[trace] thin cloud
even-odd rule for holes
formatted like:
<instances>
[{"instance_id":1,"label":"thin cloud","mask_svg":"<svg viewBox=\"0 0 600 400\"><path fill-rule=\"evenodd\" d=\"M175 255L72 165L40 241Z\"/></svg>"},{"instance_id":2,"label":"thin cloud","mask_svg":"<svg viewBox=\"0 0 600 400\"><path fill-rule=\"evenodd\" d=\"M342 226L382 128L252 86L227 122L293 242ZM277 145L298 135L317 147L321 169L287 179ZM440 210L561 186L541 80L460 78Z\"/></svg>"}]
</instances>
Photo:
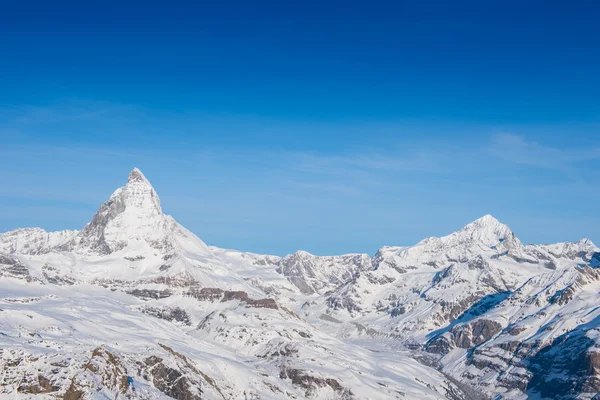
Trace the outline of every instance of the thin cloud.
<instances>
[{"instance_id":1,"label":"thin cloud","mask_svg":"<svg viewBox=\"0 0 600 400\"><path fill-rule=\"evenodd\" d=\"M575 149L562 149L541 144L533 141L529 141L521 136L510 134L497 134L491 137L491 143L488 149L494 155L512 163L542 168L568 172L577 170L577 163L600 159L600 148L596 147Z\"/></svg>"},{"instance_id":2,"label":"thin cloud","mask_svg":"<svg viewBox=\"0 0 600 400\"><path fill-rule=\"evenodd\" d=\"M74 101L69 100L61 103L47 106L30 106L16 107L4 110L8 117L12 125L19 126L33 124L37 125L41 124L70 122L76 120L90 120L116 113L133 111L131 107L123 105L105 102L83 101L80 100Z\"/></svg>"},{"instance_id":3,"label":"thin cloud","mask_svg":"<svg viewBox=\"0 0 600 400\"><path fill-rule=\"evenodd\" d=\"M436 161L441 158L440 153L430 150L424 150L411 153L401 153L389 155L378 152L364 152L360 154L334 155L328 155L309 153L289 153L288 158L292 163L292 169L309 173L327 175L342 175L355 174L361 171L366 175L370 174L412 172L441 172L442 170Z\"/></svg>"}]
</instances>

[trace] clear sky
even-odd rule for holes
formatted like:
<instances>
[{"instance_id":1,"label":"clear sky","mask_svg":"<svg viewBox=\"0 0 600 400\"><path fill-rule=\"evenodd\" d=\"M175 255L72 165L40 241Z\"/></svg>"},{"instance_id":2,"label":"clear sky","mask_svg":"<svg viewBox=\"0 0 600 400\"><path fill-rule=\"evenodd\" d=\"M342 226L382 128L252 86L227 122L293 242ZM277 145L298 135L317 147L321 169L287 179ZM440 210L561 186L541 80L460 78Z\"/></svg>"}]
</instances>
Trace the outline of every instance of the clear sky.
<instances>
[{"instance_id":1,"label":"clear sky","mask_svg":"<svg viewBox=\"0 0 600 400\"><path fill-rule=\"evenodd\" d=\"M316 254L375 251L383 245L409 245L429 236L446 234L489 212L511 227L524 242L553 242L587 237L600 243L599 185L600 163L600 5L593 1L522 1L266 2L262 1L218 2L122 2L4 1L0 16L0 231L35 225L49 230L81 228L114 190L125 183L130 169L138 166L155 186L165 210L211 245L284 255L300 248Z\"/></svg>"}]
</instances>

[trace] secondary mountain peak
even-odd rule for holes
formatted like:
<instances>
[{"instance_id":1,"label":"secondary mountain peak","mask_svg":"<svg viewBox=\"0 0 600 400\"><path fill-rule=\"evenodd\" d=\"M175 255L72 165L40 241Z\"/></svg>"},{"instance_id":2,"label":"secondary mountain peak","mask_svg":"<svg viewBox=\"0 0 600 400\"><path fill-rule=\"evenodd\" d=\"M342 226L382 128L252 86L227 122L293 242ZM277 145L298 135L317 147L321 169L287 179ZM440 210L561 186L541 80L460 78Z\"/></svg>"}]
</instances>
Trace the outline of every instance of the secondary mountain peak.
<instances>
[{"instance_id":1,"label":"secondary mountain peak","mask_svg":"<svg viewBox=\"0 0 600 400\"><path fill-rule=\"evenodd\" d=\"M509 227L499 221L491 215L488 214L468 224L459 230L447 236L440 238L445 247L461 247L475 245L494 249L497 245L504 248L517 248L522 246L522 244Z\"/></svg>"},{"instance_id":2,"label":"secondary mountain peak","mask_svg":"<svg viewBox=\"0 0 600 400\"><path fill-rule=\"evenodd\" d=\"M487 233L491 234L500 235L513 234L509 227L501 222L490 214L486 214L463 227L459 232L470 232L475 233L477 232L482 234Z\"/></svg>"},{"instance_id":3,"label":"secondary mountain peak","mask_svg":"<svg viewBox=\"0 0 600 400\"><path fill-rule=\"evenodd\" d=\"M510 231L510 228L491 215L487 214L468 224L461 229L463 231L485 231L503 233Z\"/></svg>"},{"instance_id":4,"label":"secondary mountain peak","mask_svg":"<svg viewBox=\"0 0 600 400\"><path fill-rule=\"evenodd\" d=\"M478 222L486 224L500 224L500 221L490 214L487 214L483 216L474 221L474 222Z\"/></svg>"}]
</instances>

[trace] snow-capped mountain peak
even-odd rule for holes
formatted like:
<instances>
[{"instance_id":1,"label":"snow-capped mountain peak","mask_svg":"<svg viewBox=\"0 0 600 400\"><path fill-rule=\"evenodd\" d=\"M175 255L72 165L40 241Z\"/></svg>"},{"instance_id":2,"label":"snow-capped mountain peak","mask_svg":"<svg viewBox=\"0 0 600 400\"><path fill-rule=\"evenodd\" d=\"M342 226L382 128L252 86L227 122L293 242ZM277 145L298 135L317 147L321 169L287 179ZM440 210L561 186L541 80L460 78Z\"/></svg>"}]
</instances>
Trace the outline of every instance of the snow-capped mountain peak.
<instances>
[{"instance_id":1,"label":"snow-capped mountain peak","mask_svg":"<svg viewBox=\"0 0 600 400\"><path fill-rule=\"evenodd\" d=\"M506 225L502 224L500 221L490 214L487 214L483 216L466 225L464 228L474 227L482 229L493 229L497 227L506 228Z\"/></svg>"},{"instance_id":2,"label":"snow-capped mountain peak","mask_svg":"<svg viewBox=\"0 0 600 400\"><path fill-rule=\"evenodd\" d=\"M576 243L579 247L584 248L591 247L595 247L595 245L590 239L586 238L583 238L576 242Z\"/></svg>"},{"instance_id":3,"label":"snow-capped mountain peak","mask_svg":"<svg viewBox=\"0 0 600 400\"><path fill-rule=\"evenodd\" d=\"M418 259L429 258L433 255L445 254L447 259L465 259L482 252L487 253L497 253L502 254L506 252L520 253L523 248L522 244L509 227L502 223L492 216L488 214L468 224L459 230L443 237L431 237L423 240L416 245L400 250L398 255L406 259L413 259L414 263Z\"/></svg>"},{"instance_id":4,"label":"snow-capped mountain peak","mask_svg":"<svg viewBox=\"0 0 600 400\"><path fill-rule=\"evenodd\" d=\"M73 240L69 245L74 251L93 254L108 254L122 249L137 242L144 243L153 248L159 248L163 249L171 246L168 240L170 220L162 212L160 200L153 187L140 170L135 168L129 175L127 184L114 192L106 202L102 204L92 219Z\"/></svg>"},{"instance_id":5,"label":"snow-capped mountain peak","mask_svg":"<svg viewBox=\"0 0 600 400\"><path fill-rule=\"evenodd\" d=\"M128 177L128 183L135 182L142 182L147 184L150 185L150 183L142 172L136 167L130 172L130 173Z\"/></svg>"},{"instance_id":6,"label":"snow-capped mountain peak","mask_svg":"<svg viewBox=\"0 0 600 400\"><path fill-rule=\"evenodd\" d=\"M162 211L159 197L149 181L138 168L134 168L130 173L128 177L128 184L120 190L125 193L119 194L125 202L126 208L130 212L137 210L137 212L148 213L156 215L161 215ZM118 189L113 195L119 193Z\"/></svg>"},{"instance_id":7,"label":"snow-capped mountain peak","mask_svg":"<svg viewBox=\"0 0 600 400\"><path fill-rule=\"evenodd\" d=\"M458 240L462 244L465 242L474 242L488 247L495 246L500 243L504 243L508 247L520 247L521 243L508 226L499 221L491 215L488 214L468 224L458 231L441 239L449 243ZM510 244L513 246L508 246Z\"/></svg>"}]
</instances>

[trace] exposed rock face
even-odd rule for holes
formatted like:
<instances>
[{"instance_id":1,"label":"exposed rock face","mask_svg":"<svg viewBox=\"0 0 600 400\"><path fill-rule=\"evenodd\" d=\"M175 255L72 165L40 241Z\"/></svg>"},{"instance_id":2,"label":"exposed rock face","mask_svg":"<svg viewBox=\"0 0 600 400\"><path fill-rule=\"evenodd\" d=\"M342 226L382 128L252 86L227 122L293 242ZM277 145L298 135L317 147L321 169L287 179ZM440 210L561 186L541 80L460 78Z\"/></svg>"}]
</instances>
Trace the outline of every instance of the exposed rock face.
<instances>
[{"instance_id":1,"label":"exposed rock face","mask_svg":"<svg viewBox=\"0 0 600 400\"><path fill-rule=\"evenodd\" d=\"M127 291L127 293L140 298L144 300L156 299L160 299L170 297L173 293L168 289L163 290L143 289L132 289L134 290Z\"/></svg>"},{"instance_id":2,"label":"exposed rock face","mask_svg":"<svg viewBox=\"0 0 600 400\"><path fill-rule=\"evenodd\" d=\"M364 254L353 254L338 256L315 256L302 250L281 259L278 263L277 271L282 274L304 294L322 294L328 290L334 289L350 281L361 272L371 268L370 257Z\"/></svg>"},{"instance_id":3,"label":"exposed rock face","mask_svg":"<svg viewBox=\"0 0 600 400\"><path fill-rule=\"evenodd\" d=\"M336 398L340 400L350 400L355 398L350 390L344 388L336 379L332 378L316 377L318 376L313 375L308 371L303 371L298 369L294 369L282 367L280 374L280 379L290 379L293 384L302 388L305 389L305 394L307 398L312 396L321 389L327 387L333 391L337 395Z\"/></svg>"},{"instance_id":4,"label":"exposed rock face","mask_svg":"<svg viewBox=\"0 0 600 400\"><path fill-rule=\"evenodd\" d=\"M600 280L600 271L590 268L573 267L565 270L545 273L529 280L489 311L485 319L481 317L467 324L458 325L430 341L426 346L427 351L444 355L452 353L456 355L460 348L464 348L466 358L463 366L454 365L451 372L479 387L489 387L490 376L496 376L494 391L486 389L489 394L507 391L506 399L523 392L544 398L568 399L576 393L584 397L597 392L599 379L596 354L599 338L596 330L600 316L596 306L590 306L588 299L590 289L594 291ZM562 308L572 310L566 314ZM487 318L494 318L491 325Z\"/></svg>"},{"instance_id":5,"label":"exposed rock face","mask_svg":"<svg viewBox=\"0 0 600 400\"><path fill-rule=\"evenodd\" d=\"M182 373L175 369L165 366L162 362L157 362L149 368L153 385L162 392L175 399L186 400L192 400L202 398L202 389L199 387L192 384Z\"/></svg>"},{"instance_id":6,"label":"exposed rock face","mask_svg":"<svg viewBox=\"0 0 600 400\"><path fill-rule=\"evenodd\" d=\"M277 309L279 308L275 300L270 298L260 299L250 299L248 293L241 291L226 291L216 288L192 288L188 291L187 295L202 301L216 301L225 302L235 300L245 303L248 307Z\"/></svg>"},{"instance_id":7,"label":"exposed rock face","mask_svg":"<svg viewBox=\"0 0 600 400\"><path fill-rule=\"evenodd\" d=\"M463 348L470 348L485 342L502 330L502 325L495 321L483 319L479 319L463 326L455 328L450 332L454 333L456 346Z\"/></svg>"},{"instance_id":8,"label":"exposed rock face","mask_svg":"<svg viewBox=\"0 0 600 400\"><path fill-rule=\"evenodd\" d=\"M437 337L426 344L425 349L431 353L445 354L449 353L455 346L464 349L469 349L485 342L500 332L503 328L502 324L492 320L482 319L478 319L468 323L455 326L447 332Z\"/></svg>"},{"instance_id":9,"label":"exposed rock face","mask_svg":"<svg viewBox=\"0 0 600 400\"><path fill-rule=\"evenodd\" d=\"M37 395L55 392L59 390L59 387L53 386L50 380L42 375L38 375L37 382L34 380L30 382L24 382L17 388L17 392L21 393Z\"/></svg>"},{"instance_id":10,"label":"exposed rock face","mask_svg":"<svg viewBox=\"0 0 600 400\"><path fill-rule=\"evenodd\" d=\"M204 398L215 398L214 394L221 394L214 381L195 367L185 358L166 346L162 347L173 355L167 360L154 354L144 359L127 359L103 348L98 348L93 351L90 360L68 380L69 385L62 395L62 399L76 399L93 398L99 394L106 396L121 398L154 398L161 393L171 398L183 400L194 400ZM22 393L44 393L60 391L60 387L51 385L46 378L39 377L39 386L26 386Z\"/></svg>"},{"instance_id":11,"label":"exposed rock face","mask_svg":"<svg viewBox=\"0 0 600 400\"><path fill-rule=\"evenodd\" d=\"M30 275L29 270L18 258L6 255L0 254L0 276L9 276L27 279Z\"/></svg>"},{"instance_id":12,"label":"exposed rock face","mask_svg":"<svg viewBox=\"0 0 600 400\"><path fill-rule=\"evenodd\" d=\"M185 325L191 325L190 317L186 311L178 307L167 306L161 307L154 307L149 306L145 307L141 307L141 311L146 314L169 321L179 322Z\"/></svg>"}]
</instances>

